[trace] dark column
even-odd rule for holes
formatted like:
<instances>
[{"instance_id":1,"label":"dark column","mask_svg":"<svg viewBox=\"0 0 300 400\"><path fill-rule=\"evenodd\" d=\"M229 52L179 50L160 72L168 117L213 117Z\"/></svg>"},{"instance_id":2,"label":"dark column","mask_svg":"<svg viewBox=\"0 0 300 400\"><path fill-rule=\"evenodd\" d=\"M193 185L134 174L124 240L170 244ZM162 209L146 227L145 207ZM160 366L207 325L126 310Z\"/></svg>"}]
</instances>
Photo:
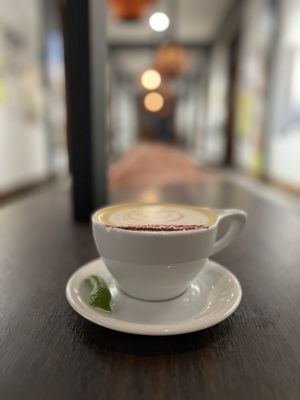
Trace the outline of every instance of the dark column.
<instances>
[{"instance_id":1,"label":"dark column","mask_svg":"<svg viewBox=\"0 0 300 400\"><path fill-rule=\"evenodd\" d=\"M67 120L68 142L72 180L72 192L74 219L83 221L88 220L92 211L96 208L105 204L106 200L106 176L105 113L106 109L105 96L105 69L106 63L105 14L106 4L104 0L66 0L60 2L62 11L65 51L67 106Z\"/></svg>"}]
</instances>

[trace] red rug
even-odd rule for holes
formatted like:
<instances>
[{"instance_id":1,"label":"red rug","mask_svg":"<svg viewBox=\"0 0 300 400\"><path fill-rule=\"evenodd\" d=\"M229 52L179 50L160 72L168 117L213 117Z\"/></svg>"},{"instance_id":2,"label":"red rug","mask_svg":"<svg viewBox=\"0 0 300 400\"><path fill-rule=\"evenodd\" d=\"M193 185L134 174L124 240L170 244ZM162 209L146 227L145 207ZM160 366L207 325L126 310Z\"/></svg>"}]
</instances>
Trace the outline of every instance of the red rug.
<instances>
[{"instance_id":1,"label":"red rug","mask_svg":"<svg viewBox=\"0 0 300 400\"><path fill-rule=\"evenodd\" d=\"M140 144L134 148L121 159L110 166L108 176L110 189L149 186L157 186L170 184L197 181L210 180L216 175L211 173L200 171L191 161L185 153L173 147L162 144Z\"/></svg>"}]
</instances>

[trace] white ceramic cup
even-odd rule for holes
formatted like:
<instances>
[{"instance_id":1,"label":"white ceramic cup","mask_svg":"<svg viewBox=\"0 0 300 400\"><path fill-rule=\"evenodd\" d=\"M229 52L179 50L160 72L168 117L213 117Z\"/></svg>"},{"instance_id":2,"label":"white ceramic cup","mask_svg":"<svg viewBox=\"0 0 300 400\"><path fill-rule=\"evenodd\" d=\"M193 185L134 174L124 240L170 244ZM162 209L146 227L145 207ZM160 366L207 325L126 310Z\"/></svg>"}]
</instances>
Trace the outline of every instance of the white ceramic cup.
<instances>
[{"instance_id":1,"label":"white ceramic cup","mask_svg":"<svg viewBox=\"0 0 300 400\"><path fill-rule=\"evenodd\" d=\"M240 210L232 209L224 210L210 209L216 216L215 222L208 229L183 231L160 232L124 230L107 226L99 221L96 217L99 210L92 215L93 236L98 250L104 262L120 289L130 296L143 300L154 301L167 300L178 296L184 292L192 281L199 273L204 266L209 256L220 251L230 244L239 234L246 221L246 213ZM220 238L216 239L220 221L228 221L227 229Z\"/></svg>"}]
</instances>

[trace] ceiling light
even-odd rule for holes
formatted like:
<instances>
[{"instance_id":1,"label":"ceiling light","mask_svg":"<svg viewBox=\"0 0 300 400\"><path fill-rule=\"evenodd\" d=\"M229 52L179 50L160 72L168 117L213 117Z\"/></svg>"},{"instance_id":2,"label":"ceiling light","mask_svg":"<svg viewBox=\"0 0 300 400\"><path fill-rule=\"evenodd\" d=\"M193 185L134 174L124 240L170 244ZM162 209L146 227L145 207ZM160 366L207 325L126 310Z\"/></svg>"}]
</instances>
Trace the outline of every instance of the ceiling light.
<instances>
[{"instance_id":1,"label":"ceiling light","mask_svg":"<svg viewBox=\"0 0 300 400\"><path fill-rule=\"evenodd\" d=\"M158 88L160 86L161 82L161 76L159 72L154 69L148 69L144 71L141 77L141 83L144 88L148 90L154 90Z\"/></svg>"},{"instance_id":2,"label":"ceiling light","mask_svg":"<svg viewBox=\"0 0 300 400\"><path fill-rule=\"evenodd\" d=\"M150 92L152 93L148 93L144 98L144 105L147 110L151 112L156 112L162 109L163 105L164 105L164 101L163 97L160 93L156 92Z\"/></svg>"},{"instance_id":3,"label":"ceiling light","mask_svg":"<svg viewBox=\"0 0 300 400\"><path fill-rule=\"evenodd\" d=\"M159 12L155 12L157 13L152 14L150 18L149 19L149 24L152 29L157 32L162 32L168 29L170 22L169 18L165 13Z\"/></svg>"}]
</instances>

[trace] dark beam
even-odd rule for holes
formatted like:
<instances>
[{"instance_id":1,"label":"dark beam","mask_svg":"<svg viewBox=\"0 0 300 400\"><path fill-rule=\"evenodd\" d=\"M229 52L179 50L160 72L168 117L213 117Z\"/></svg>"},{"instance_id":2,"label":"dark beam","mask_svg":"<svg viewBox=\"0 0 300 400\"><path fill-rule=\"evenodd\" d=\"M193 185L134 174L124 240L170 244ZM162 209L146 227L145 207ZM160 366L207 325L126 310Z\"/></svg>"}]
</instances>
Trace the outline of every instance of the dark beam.
<instances>
[{"instance_id":1,"label":"dark beam","mask_svg":"<svg viewBox=\"0 0 300 400\"><path fill-rule=\"evenodd\" d=\"M92 152L91 155L92 159L93 197L93 208L101 206L106 203L107 199L106 180L106 98L105 94L106 90L106 67L107 53L106 30L106 0L89 0L89 31L90 39L89 43L90 59L90 87L91 109Z\"/></svg>"},{"instance_id":2,"label":"dark beam","mask_svg":"<svg viewBox=\"0 0 300 400\"><path fill-rule=\"evenodd\" d=\"M109 52L114 52L122 50L130 50L134 51L147 50L155 50L164 42L160 41L156 41L158 42L128 42L129 43L123 42L109 42L108 44L108 48ZM200 51L205 52L209 50L211 45L209 44L211 43L204 43L184 42L180 41L179 43L184 47L190 50Z\"/></svg>"},{"instance_id":3,"label":"dark beam","mask_svg":"<svg viewBox=\"0 0 300 400\"><path fill-rule=\"evenodd\" d=\"M233 30L233 36L239 28L242 7L245 0L232 0L232 1L225 13L218 28L214 38L213 39L213 44L214 44L225 38L231 35Z\"/></svg>"},{"instance_id":4,"label":"dark beam","mask_svg":"<svg viewBox=\"0 0 300 400\"><path fill-rule=\"evenodd\" d=\"M69 152L71 164L73 209L75 220L89 220L91 212L97 207L103 205L106 201L105 141L105 92L104 88L105 76L105 5L104 0L99 1L91 0L67 0L61 2L63 19L65 52L68 132Z\"/></svg>"}]
</instances>

